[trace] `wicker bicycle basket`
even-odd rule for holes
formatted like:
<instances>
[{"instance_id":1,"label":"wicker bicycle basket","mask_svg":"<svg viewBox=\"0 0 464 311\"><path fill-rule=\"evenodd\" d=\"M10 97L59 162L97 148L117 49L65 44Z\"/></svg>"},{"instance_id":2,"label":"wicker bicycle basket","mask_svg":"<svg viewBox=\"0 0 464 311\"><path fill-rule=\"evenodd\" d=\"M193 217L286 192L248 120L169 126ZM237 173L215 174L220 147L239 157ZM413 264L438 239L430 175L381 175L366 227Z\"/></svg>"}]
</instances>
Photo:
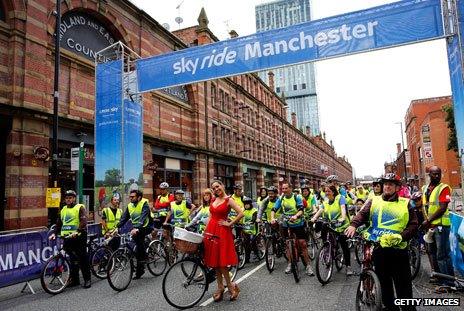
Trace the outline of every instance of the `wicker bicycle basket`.
<instances>
[{"instance_id":1,"label":"wicker bicycle basket","mask_svg":"<svg viewBox=\"0 0 464 311\"><path fill-rule=\"evenodd\" d=\"M202 243L193 243L188 241L177 239L175 239L175 245L176 249L180 252L189 254L194 253L198 250L199 246Z\"/></svg>"}]
</instances>

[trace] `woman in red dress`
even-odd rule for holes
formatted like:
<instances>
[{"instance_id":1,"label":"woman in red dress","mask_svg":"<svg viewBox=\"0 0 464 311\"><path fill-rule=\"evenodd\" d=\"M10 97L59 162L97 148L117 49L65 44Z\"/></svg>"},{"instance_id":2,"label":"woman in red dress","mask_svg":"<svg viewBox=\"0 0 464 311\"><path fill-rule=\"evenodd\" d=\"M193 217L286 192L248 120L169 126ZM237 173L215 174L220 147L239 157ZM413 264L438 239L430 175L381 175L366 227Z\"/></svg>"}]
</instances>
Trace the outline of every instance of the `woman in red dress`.
<instances>
[{"instance_id":1,"label":"woman in red dress","mask_svg":"<svg viewBox=\"0 0 464 311\"><path fill-rule=\"evenodd\" d=\"M240 291L237 285L232 283L229 274L228 266L233 266L238 264L238 260L234 244L234 237L232 233L232 226L239 221L243 216L243 212L234 200L229 200L225 192L223 183L220 181L214 181L211 187L216 197L210 206L210 218L205 230L204 249L204 261L207 266L216 270L216 274L218 287L217 291L213 295L213 299L217 302L223 300L224 287L223 280L224 278L230 293L230 300L236 300ZM233 221L228 221L228 215L231 209L236 210L237 216ZM208 238L208 234L219 237L217 238Z\"/></svg>"}]
</instances>

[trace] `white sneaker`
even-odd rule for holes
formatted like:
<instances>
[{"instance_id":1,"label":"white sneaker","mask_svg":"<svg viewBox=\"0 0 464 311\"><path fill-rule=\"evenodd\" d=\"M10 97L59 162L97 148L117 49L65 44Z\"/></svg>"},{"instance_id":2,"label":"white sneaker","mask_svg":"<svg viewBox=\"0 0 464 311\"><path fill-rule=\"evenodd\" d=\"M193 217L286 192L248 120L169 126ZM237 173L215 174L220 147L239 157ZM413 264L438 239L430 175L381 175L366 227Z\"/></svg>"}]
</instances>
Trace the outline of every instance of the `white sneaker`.
<instances>
[{"instance_id":1,"label":"white sneaker","mask_svg":"<svg viewBox=\"0 0 464 311\"><path fill-rule=\"evenodd\" d=\"M352 269L351 266L347 266L346 269L346 276L352 276L354 274Z\"/></svg>"},{"instance_id":2,"label":"white sneaker","mask_svg":"<svg viewBox=\"0 0 464 311\"><path fill-rule=\"evenodd\" d=\"M306 275L310 276L314 276L314 273L310 264L309 263L306 267L305 271Z\"/></svg>"},{"instance_id":3,"label":"white sneaker","mask_svg":"<svg viewBox=\"0 0 464 311\"><path fill-rule=\"evenodd\" d=\"M292 273L291 272L291 263L288 263L286 270L285 268L285 273L288 274Z\"/></svg>"}]
</instances>

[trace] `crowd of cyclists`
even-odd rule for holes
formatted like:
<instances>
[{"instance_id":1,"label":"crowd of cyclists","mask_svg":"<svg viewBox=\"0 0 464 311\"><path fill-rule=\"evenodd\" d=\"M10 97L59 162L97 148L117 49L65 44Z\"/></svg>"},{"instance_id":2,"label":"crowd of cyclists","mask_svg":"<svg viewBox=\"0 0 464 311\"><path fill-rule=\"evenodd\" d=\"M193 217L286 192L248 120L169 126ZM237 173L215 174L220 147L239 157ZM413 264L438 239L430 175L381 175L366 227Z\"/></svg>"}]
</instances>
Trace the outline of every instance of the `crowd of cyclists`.
<instances>
[{"instance_id":1,"label":"crowd of cyclists","mask_svg":"<svg viewBox=\"0 0 464 311\"><path fill-rule=\"evenodd\" d=\"M387 174L369 184L353 186L350 181L342 182L333 174L317 188L307 181L298 188L284 182L281 186L281 192L276 186L260 187L256 201L244 195L241 184L235 184L233 193L228 196L243 210L243 216L234 227L234 236L243 240L245 253L238 256L247 264L262 260L265 249L263 239L258 238L267 229L287 240L290 235L296 240L296 248L306 275L315 276L311 262L314 257L309 246L310 235L322 243L327 240L328 227L320 224L325 222L336 235L343 255L344 271L347 277L354 274L351 264L350 240L358 234L378 244L373 253L375 272L380 280L383 306L387 310L400 310L394 303L394 298L412 298L412 282L408 246L410 239L418 239L422 245L426 245L432 270L453 276L453 270L449 257L450 250L446 238L449 228L448 204L450 200L450 187L441 182L441 169L432 166L429 170L430 182L419 191L417 187L405 184L393 173ZM162 182L159 186L159 194L151 208L140 190L130 191L130 202L123 212L119 205L119 198L115 196L102 212L102 229L105 237L111 237L128 222L132 223L130 234L137 247L136 255L137 267L134 279L142 278L147 257L145 241L155 230L179 227L201 233L206 229L210 214L209 208L214 199L214 191L208 188L204 190L198 207L185 198L185 194L181 189L170 193L168 183ZM67 191L65 195L66 205L62 210L56 232L73 237L65 242L65 248L77 248L79 258L72 258L73 263L70 284L78 285L78 265L82 270L85 282L84 287L90 287L90 276L85 247L85 210L82 205L75 203L76 195L74 191ZM424 244L422 237L423 233L435 233L433 244ZM119 239L112 239L110 246L114 250L118 248ZM289 274L292 269L291 262L287 263L284 273ZM232 209L228 218L233 220L238 214ZM286 249L283 257L290 258L291 249ZM430 282L437 282L441 285L451 285L431 278ZM403 306L401 310L414 310L413 306Z\"/></svg>"}]
</instances>

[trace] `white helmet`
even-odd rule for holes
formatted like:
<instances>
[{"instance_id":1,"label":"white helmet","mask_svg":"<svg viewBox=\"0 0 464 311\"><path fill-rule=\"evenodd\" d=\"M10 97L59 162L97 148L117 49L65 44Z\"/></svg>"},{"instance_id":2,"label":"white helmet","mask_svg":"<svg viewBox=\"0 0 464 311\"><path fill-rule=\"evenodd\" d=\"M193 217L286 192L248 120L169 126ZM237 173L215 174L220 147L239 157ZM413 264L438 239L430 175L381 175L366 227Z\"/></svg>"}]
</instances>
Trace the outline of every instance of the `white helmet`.
<instances>
[{"instance_id":1,"label":"white helmet","mask_svg":"<svg viewBox=\"0 0 464 311\"><path fill-rule=\"evenodd\" d=\"M159 186L160 189L165 189L169 188L169 184L166 182L162 182Z\"/></svg>"}]
</instances>

